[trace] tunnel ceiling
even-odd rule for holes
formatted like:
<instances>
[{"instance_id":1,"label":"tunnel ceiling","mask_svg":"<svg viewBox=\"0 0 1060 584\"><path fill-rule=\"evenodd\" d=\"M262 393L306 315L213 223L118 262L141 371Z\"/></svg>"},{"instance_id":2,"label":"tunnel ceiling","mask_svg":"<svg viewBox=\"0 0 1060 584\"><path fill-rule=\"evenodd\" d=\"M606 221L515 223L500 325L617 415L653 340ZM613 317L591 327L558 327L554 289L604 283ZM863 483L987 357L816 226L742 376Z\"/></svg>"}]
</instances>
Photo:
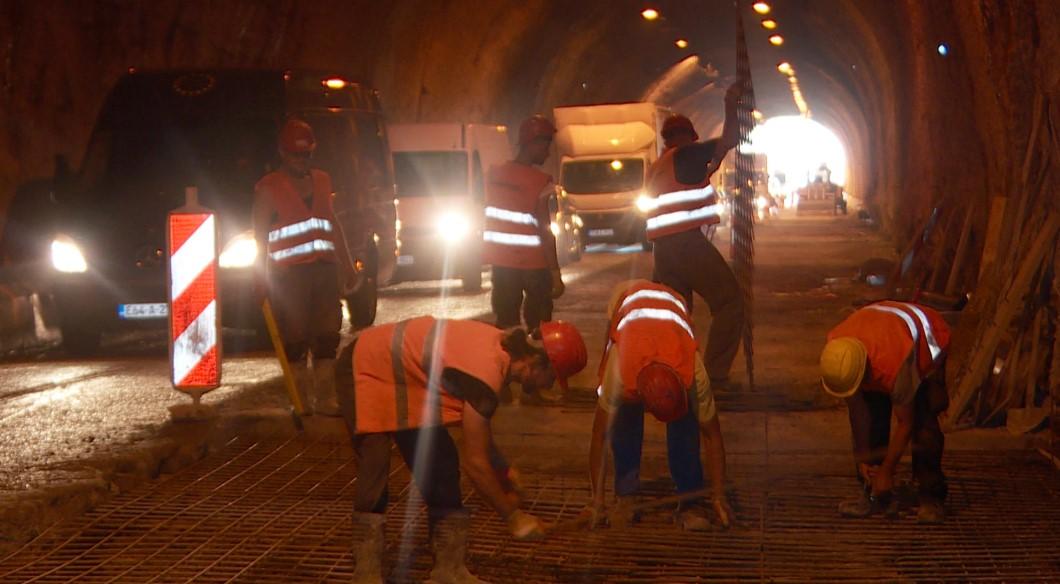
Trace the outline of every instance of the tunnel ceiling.
<instances>
[{"instance_id":1,"label":"tunnel ceiling","mask_svg":"<svg viewBox=\"0 0 1060 584\"><path fill-rule=\"evenodd\" d=\"M390 119L397 121L494 121L512 124L531 112L546 112L554 105L636 100L676 63L693 54L724 77L734 74L736 10L731 0L594 1L538 0L495 2L468 0L349 1L235 0L220 2L170 0L157 2L16 0L0 7L0 184L5 202L20 182L50 174L56 152L77 163L105 92L128 67L311 67L344 70L380 90ZM797 113L787 82L774 68L780 60L792 63L815 119L834 129L848 147L853 177L850 188L878 208L898 232L908 229L912 218L957 189L968 197L983 197L1010 182L1018 145L1027 138L1033 94L1056 96L1060 3L1050 0L771 0L785 45L770 47L748 0L741 0L759 109L767 116ZM709 128L718 126L722 92L707 88L694 111ZM660 10L662 19L647 23L637 15L648 4ZM691 43L685 52L673 46L679 36ZM935 46L947 42L951 55L940 57Z\"/></svg>"}]
</instances>

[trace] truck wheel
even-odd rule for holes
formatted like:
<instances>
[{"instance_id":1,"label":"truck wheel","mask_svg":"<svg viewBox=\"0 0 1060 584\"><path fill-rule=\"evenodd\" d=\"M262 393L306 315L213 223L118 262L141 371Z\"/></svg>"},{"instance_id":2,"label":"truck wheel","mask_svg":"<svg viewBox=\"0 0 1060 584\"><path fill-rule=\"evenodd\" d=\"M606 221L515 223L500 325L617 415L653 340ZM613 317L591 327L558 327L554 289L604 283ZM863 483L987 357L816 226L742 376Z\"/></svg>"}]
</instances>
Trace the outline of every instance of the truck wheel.
<instances>
[{"instance_id":1,"label":"truck wheel","mask_svg":"<svg viewBox=\"0 0 1060 584\"><path fill-rule=\"evenodd\" d=\"M575 262L580 261L583 249L584 249L584 243L581 238L580 234L573 237L576 237L569 248L570 249L568 258L570 262Z\"/></svg>"},{"instance_id":2,"label":"truck wheel","mask_svg":"<svg viewBox=\"0 0 1060 584\"><path fill-rule=\"evenodd\" d=\"M62 336L62 347L70 354L76 356L89 356L95 354L98 350L101 340L101 332L98 330L87 329L74 325L64 325L60 327Z\"/></svg>"},{"instance_id":3,"label":"truck wheel","mask_svg":"<svg viewBox=\"0 0 1060 584\"><path fill-rule=\"evenodd\" d=\"M481 291L482 287L482 270L480 265L466 267L462 277L462 289L464 292L473 293Z\"/></svg>"},{"instance_id":4,"label":"truck wheel","mask_svg":"<svg viewBox=\"0 0 1060 584\"><path fill-rule=\"evenodd\" d=\"M378 282L374 279L367 279L359 289L346 297L347 307L349 312L351 324L354 329L361 329L372 325L376 318L378 291Z\"/></svg>"}]
</instances>

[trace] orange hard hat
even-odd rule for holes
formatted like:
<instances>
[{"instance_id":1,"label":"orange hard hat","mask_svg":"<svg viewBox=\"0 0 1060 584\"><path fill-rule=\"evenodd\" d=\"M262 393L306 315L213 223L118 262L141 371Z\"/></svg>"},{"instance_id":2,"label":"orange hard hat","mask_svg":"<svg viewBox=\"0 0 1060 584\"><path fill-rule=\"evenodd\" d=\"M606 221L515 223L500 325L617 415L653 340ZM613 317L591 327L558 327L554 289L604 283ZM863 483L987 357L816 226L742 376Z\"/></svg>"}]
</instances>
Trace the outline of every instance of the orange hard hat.
<instances>
[{"instance_id":1,"label":"orange hard hat","mask_svg":"<svg viewBox=\"0 0 1060 584\"><path fill-rule=\"evenodd\" d=\"M299 119L290 119L285 124L281 130L279 138L279 145L281 150L288 153L302 153L313 152L316 147L316 142L314 132L309 124Z\"/></svg>"},{"instance_id":2,"label":"orange hard hat","mask_svg":"<svg viewBox=\"0 0 1060 584\"><path fill-rule=\"evenodd\" d=\"M686 388L682 384L676 372L672 368L657 362L653 362L641 369L637 376L637 392L644 404L646 410L653 414L660 422L668 423L682 418L688 412L688 401Z\"/></svg>"},{"instance_id":3,"label":"orange hard hat","mask_svg":"<svg viewBox=\"0 0 1060 584\"><path fill-rule=\"evenodd\" d=\"M670 116L664 121L661 133L665 140L670 140L676 134L683 131L689 133L694 141L700 139L691 120L686 116L679 114L675 114Z\"/></svg>"},{"instance_id":4,"label":"orange hard hat","mask_svg":"<svg viewBox=\"0 0 1060 584\"><path fill-rule=\"evenodd\" d=\"M546 137L550 139L557 131L554 125L546 118L540 115L536 115L527 119L520 125L518 141L519 145L525 145L536 139Z\"/></svg>"},{"instance_id":5,"label":"orange hard hat","mask_svg":"<svg viewBox=\"0 0 1060 584\"><path fill-rule=\"evenodd\" d=\"M540 328L543 345L561 386L567 390L567 379L580 371L587 365L587 349L580 332L570 323L563 321L542 322Z\"/></svg>"}]
</instances>

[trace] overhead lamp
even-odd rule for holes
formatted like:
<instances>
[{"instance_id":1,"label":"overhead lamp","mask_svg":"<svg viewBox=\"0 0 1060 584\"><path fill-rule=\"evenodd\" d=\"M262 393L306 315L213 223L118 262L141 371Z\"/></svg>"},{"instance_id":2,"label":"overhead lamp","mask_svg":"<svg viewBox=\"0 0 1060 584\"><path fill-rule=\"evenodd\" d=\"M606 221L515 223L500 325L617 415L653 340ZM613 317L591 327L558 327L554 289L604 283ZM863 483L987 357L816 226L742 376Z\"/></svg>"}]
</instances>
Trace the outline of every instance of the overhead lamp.
<instances>
[{"instance_id":1,"label":"overhead lamp","mask_svg":"<svg viewBox=\"0 0 1060 584\"><path fill-rule=\"evenodd\" d=\"M641 11L641 15L645 20L649 21L653 21L659 18L660 15L658 11L652 8L647 8Z\"/></svg>"},{"instance_id":2,"label":"overhead lamp","mask_svg":"<svg viewBox=\"0 0 1060 584\"><path fill-rule=\"evenodd\" d=\"M778 34L776 34L769 37L769 41L772 45L777 46L781 46L784 42L784 38Z\"/></svg>"},{"instance_id":3,"label":"overhead lamp","mask_svg":"<svg viewBox=\"0 0 1060 584\"><path fill-rule=\"evenodd\" d=\"M688 41L682 38L683 39L676 39L675 44L678 48L683 49L687 48L689 45Z\"/></svg>"},{"instance_id":4,"label":"overhead lamp","mask_svg":"<svg viewBox=\"0 0 1060 584\"><path fill-rule=\"evenodd\" d=\"M752 5L753 10L757 13L763 15L770 13L771 7L768 3L760 1L756 2Z\"/></svg>"},{"instance_id":5,"label":"overhead lamp","mask_svg":"<svg viewBox=\"0 0 1060 584\"><path fill-rule=\"evenodd\" d=\"M346 87L347 83L344 79L338 78L326 78L322 83L326 88L334 90L338 90L342 89Z\"/></svg>"},{"instance_id":6,"label":"overhead lamp","mask_svg":"<svg viewBox=\"0 0 1060 584\"><path fill-rule=\"evenodd\" d=\"M937 51L940 56L947 56L949 52L949 48L947 44L943 43L937 44Z\"/></svg>"},{"instance_id":7,"label":"overhead lamp","mask_svg":"<svg viewBox=\"0 0 1060 584\"><path fill-rule=\"evenodd\" d=\"M776 21L772 19L766 19L761 21L762 27L768 30L772 30L776 29L778 25Z\"/></svg>"},{"instance_id":8,"label":"overhead lamp","mask_svg":"<svg viewBox=\"0 0 1060 584\"><path fill-rule=\"evenodd\" d=\"M785 61L778 64L776 69L783 74L790 76L794 74L794 70L790 63Z\"/></svg>"}]
</instances>

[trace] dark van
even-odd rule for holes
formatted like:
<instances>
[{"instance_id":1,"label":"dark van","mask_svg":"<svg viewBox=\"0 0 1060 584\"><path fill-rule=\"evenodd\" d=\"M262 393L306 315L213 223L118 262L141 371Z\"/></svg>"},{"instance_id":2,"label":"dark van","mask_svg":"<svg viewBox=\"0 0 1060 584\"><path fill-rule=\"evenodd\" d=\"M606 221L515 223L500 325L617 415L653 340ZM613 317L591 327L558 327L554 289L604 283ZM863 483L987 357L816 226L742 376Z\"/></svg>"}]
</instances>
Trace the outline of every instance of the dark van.
<instances>
[{"instance_id":1,"label":"dark van","mask_svg":"<svg viewBox=\"0 0 1060 584\"><path fill-rule=\"evenodd\" d=\"M101 109L79 172L57 173L54 190L61 211L48 247L54 272L53 297L65 346L76 354L95 351L103 332L135 327L164 327L167 321L165 282L165 221L168 211L183 205L185 186L197 186L200 203L217 211L221 235L220 265L222 321L226 327L263 329L260 307L253 300L252 267L260 257L250 228L254 183L278 165L276 134L288 115L300 117L313 126L318 142L313 164L331 174L336 192L336 210L359 283L346 297L352 322L362 327L375 318L375 290L380 274L387 278L394 265L394 180L380 104L376 92L331 72L267 70L168 70L128 73L114 87Z\"/></svg>"}]
</instances>

